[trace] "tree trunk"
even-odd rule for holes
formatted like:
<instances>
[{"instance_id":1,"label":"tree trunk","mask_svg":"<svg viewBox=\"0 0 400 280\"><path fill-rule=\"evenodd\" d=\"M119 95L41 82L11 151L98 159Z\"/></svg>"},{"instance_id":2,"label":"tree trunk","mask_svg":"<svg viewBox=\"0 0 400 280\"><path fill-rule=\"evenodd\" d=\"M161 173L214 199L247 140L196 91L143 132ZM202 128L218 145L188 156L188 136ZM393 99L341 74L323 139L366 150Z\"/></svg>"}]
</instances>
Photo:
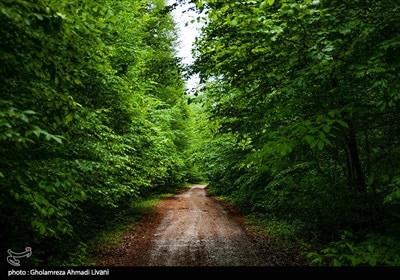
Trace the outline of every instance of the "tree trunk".
<instances>
[{"instance_id":1,"label":"tree trunk","mask_svg":"<svg viewBox=\"0 0 400 280\"><path fill-rule=\"evenodd\" d=\"M352 186L355 192L357 199L356 203L355 201L353 216L354 217L353 230L357 231L365 228L367 224L366 215L366 211L369 206L365 204L366 184L364 174L362 169L361 162L358 149L358 145L353 122L350 120L347 121L349 127L347 133L346 142L349 153L350 159L351 173L353 174L352 179Z\"/></svg>"},{"instance_id":2,"label":"tree trunk","mask_svg":"<svg viewBox=\"0 0 400 280\"><path fill-rule=\"evenodd\" d=\"M348 131L347 144L350 156L351 166L352 172L354 175L354 180L353 184L358 193L364 193L366 190L366 185L364 172L362 171L361 162L358 150L358 146L354 129L354 125L353 125L352 121L348 121L349 128Z\"/></svg>"}]
</instances>

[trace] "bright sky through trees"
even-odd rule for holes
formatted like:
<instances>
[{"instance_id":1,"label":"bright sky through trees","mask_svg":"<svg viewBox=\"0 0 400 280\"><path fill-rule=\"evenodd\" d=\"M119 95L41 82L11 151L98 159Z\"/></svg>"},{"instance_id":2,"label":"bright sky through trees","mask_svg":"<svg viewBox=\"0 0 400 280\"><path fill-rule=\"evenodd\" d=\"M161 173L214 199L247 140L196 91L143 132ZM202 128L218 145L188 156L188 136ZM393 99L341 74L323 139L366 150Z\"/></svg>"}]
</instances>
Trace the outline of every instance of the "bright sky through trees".
<instances>
[{"instance_id":1,"label":"bright sky through trees","mask_svg":"<svg viewBox=\"0 0 400 280\"><path fill-rule=\"evenodd\" d=\"M193 62L193 58L191 53L193 42L194 44L195 39L200 33L201 24L196 22L192 23L189 21L194 20L198 17L195 11L189 11L187 10L195 5L191 4L184 4L176 7L172 12L173 17L177 25L179 37L179 46L177 50L178 56L182 58L184 63L188 65ZM199 81L198 77L195 76L186 81L186 86L188 90L194 89L198 85ZM169 0L168 3L170 5L174 4L177 0Z\"/></svg>"}]
</instances>

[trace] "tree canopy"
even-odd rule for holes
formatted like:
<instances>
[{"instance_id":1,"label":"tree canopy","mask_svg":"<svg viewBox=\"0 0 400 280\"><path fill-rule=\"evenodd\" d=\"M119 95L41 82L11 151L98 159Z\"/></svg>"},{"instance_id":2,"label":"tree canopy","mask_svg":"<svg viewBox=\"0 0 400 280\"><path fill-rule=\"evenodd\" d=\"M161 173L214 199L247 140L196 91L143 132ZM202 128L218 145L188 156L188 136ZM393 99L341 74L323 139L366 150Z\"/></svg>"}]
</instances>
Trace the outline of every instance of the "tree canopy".
<instances>
[{"instance_id":1,"label":"tree canopy","mask_svg":"<svg viewBox=\"0 0 400 280\"><path fill-rule=\"evenodd\" d=\"M31 246L36 248L36 262L51 262L49 255L64 246L76 247L87 238L92 228L101 227L102 220L121 210L133 200L184 182L186 171L183 154L187 141L184 125L187 113L184 96L184 83L181 64L175 53L176 29L164 0L117 1L113 0L89 1L63 1L53 0L17 1L5 0L0 2L0 57L1 61L0 140L0 182L2 189L0 196L1 238L4 249Z\"/></svg>"},{"instance_id":2,"label":"tree canopy","mask_svg":"<svg viewBox=\"0 0 400 280\"><path fill-rule=\"evenodd\" d=\"M311 0L219 1L196 1L198 8L206 13L205 24L195 50L196 60L192 71L199 73L204 85L200 97L214 129L207 137L211 139L198 149L203 151L204 168L209 168L206 175L211 187L216 193L227 195L245 210L301 226L301 233L327 241L335 240L345 231L344 241L325 251L325 255L310 254L314 263L332 262L347 265L364 263L399 264L399 234L400 175L399 171L400 157L399 103L400 97L399 71L400 67L399 2L390 0L374 1L315 1ZM212 153L204 155L211 145ZM351 242L361 242L358 248ZM347 233L356 234L352 239Z\"/></svg>"}]
</instances>

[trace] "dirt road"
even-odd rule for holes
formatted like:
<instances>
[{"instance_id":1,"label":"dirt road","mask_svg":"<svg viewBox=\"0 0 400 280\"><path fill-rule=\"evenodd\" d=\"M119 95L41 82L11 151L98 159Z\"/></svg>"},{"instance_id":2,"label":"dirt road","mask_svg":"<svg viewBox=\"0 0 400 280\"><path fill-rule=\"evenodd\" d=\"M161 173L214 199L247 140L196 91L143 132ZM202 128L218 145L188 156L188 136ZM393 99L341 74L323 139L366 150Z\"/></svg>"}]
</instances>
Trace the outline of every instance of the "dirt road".
<instances>
[{"instance_id":1,"label":"dirt road","mask_svg":"<svg viewBox=\"0 0 400 280\"><path fill-rule=\"evenodd\" d=\"M240 225L236 222L222 206L206 196L205 185L197 185L192 187L187 191L181 194L177 195L169 202L165 201L160 205L165 214L154 236L152 245L149 251L149 260L148 265L165 265L169 266L182 265L216 265L220 266L233 265L255 265L260 264L256 251Z\"/></svg>"},{"instance_id":2,"label":"dirt road","mask_svg":"<svg viewBox=\"0 0 400 280\"><path fill-rule=\"evenodd\" d=\"M141 266L252 266L279 265L278 251L270 250L271 244L261 246L249 237L244 228L239 216L224 208L219 202L207 196L204 185L195 185L190 188L170 198L160 201L152 215L132 231L125 234L123 242L111 249L104 249L101 253L96 265Z\"/></svg>"}]
</instances>

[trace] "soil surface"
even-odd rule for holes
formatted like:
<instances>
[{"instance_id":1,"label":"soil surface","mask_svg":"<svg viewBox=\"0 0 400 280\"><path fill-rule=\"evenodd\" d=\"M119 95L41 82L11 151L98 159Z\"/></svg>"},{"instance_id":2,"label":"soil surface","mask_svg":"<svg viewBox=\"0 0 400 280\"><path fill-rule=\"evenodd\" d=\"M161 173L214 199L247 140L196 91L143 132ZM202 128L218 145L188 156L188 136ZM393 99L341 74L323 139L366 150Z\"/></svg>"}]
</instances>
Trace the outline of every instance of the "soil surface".
<instances>
[{"instance_id":1,"label":"soil surface","mask_svg":"<svg viewBox=\"0 0 400 280\"><path fill-rule=\"evenodd\" d=\"M194 185L190 189L186 189L180 193L159 202L152 214L143 220L131 231L126 232L121 243L111 247L100 248L98 252L98 259L96 265L103 266L262 266L285 265L302 265L303 262L299 252L292 248L277 245L272 239L251 227L244 224L243 218L231 209L212 198L207 196L206 185Z\"/></svg>"}]
</instances>

